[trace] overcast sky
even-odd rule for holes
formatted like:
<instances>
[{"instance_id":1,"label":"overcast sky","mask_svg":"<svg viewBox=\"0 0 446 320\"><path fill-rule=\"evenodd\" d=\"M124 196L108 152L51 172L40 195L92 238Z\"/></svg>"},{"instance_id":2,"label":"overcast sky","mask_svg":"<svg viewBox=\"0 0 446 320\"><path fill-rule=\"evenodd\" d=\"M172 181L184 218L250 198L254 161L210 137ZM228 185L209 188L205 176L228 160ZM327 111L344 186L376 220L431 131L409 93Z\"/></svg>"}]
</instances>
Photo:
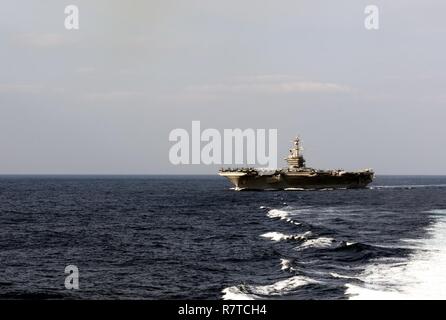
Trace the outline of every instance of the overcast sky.
<instances>
[{"instance_id":1,"label":"overcast sky","mask_svg":"<svg viewBox=\"0 0 446 320\"><path fill-rule=\"evenodd\" d=\"M0 39L0 173L115 174L214 173L217 167L201 165L174 166L169 163L169 132L176 127L190 130L192 120L200 120L203 128L278 128L279 162L287 152L291 138L298 133L302 138L308 165L313 167L354 169L373 167L378 174L446 174L445 124L446 110L446 44L446 2L435 0L350 1L290 0L199 1L195 0L111 1L9 0L1 3ZM64 29L64 7L70 4L78 5L80 12L80 30L70 31ZM380 8L380 29L371 31L364 28L364 7L373 3Z\"/></svg>"}]
</instances>

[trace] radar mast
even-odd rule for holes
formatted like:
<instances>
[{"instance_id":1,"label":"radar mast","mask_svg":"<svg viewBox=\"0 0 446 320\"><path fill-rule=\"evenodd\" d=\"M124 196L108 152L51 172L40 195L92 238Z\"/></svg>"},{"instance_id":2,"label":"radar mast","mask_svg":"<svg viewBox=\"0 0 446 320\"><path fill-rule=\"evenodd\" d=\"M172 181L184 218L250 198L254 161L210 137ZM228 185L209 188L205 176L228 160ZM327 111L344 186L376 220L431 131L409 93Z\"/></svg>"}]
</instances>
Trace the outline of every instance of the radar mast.
<instances>
[{"instance_id":1,"label":"radar mast","mask_svg":"<svg viewBox=\"0 0 446 320\"><path fill-rule=\"evenodd\" d=\"M305 160L303 156L301 153L302 149L300 145L300 141L299 137L297 137L291 142L293 142L293 146L289 151L290 153L287 158L285 158L288 164L288 170L291 171L297 171L302 168L305 168Z\"/></svg>"}]
</instances>

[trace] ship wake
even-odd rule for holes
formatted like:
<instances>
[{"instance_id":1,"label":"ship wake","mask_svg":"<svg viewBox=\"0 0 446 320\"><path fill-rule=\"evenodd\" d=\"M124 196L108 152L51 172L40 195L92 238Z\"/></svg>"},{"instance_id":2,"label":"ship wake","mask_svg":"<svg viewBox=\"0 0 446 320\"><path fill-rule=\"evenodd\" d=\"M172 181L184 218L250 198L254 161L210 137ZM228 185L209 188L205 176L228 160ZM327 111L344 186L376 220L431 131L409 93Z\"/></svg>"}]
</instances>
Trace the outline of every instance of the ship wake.
<instances>
[{"instance_id":1,"label":"ship wake","mask_svg":"<svg viewBox=\"0 0 446 320\"><path fill-rule=\"evenodd\" d=\"M407 262L407 259L379 259L370 264L358 278L363 282L361 284L355 283L348 283L346 292L351 299L390 299L394 300L401 299L446 299L446 275L444 271L446 267L446 209L428 211L427 213L435 219L434 225L426 230L431 235L427 238L418 240L407 240L413 246L417 248Z\"/></svg>"}]
</instances>

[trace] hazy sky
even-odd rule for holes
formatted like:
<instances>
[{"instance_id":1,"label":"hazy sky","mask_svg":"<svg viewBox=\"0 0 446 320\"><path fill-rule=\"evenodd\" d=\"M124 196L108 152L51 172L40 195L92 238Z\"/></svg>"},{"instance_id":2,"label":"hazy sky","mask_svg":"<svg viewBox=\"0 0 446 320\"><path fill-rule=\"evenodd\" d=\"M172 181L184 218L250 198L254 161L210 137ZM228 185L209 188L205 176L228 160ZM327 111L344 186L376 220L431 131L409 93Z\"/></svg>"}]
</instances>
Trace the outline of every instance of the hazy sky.
<instances>
[{"instance_id":1,"label":"hazy sky","mask_svg":"<svg viewBox=\"0 0 446 320\"><path fill-rule=\"evenodd\" d=\"M203 128L278 128L279 160L287 153L290 139L298 133L302 138L308 165L319 168L355 169L372 166L378 174L446 174L445 124L446 112L446 43L446 2L435 0L350 1L290 0L227 0L217 1L201 0L111 1L9 0L1 3L0 39L0 173L98 173L102 174L215 173L216 167L200 165L174 166L168 161L169 133L174 128L190 128L192 120L200 120ZM371 31L364 29L364 7L373 3L380 8L380 30ZM70 4L78 5L80 12L80 30L70 31L64 29L64 7Z\"/></svg>"}]
</instances>

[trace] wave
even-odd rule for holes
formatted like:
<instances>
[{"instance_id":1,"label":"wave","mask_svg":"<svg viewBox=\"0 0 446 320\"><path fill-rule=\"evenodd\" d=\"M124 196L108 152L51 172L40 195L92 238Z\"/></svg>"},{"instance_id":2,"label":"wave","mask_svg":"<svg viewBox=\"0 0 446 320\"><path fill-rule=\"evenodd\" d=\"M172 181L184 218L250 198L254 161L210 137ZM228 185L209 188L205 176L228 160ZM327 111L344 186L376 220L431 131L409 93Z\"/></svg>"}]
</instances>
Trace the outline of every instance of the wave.
<instances>
[{"instance_id":1,"label":"wave","mask_svg":"<svg viewBox=\"0 0 446 320\"><path fill-rule=\"evenodd\" d=\"M442 215L446 214L446 209L438 209L426 212L430 214L436 219L433 225L428 230L429 237L416 242L418 246L414 253L409 256L409 259L378 259L373 262L357 277L364 282L364 286L350 283L345 286L347 287L346 294L352 299L446 299L446 274L444 271L446 268L446 218Z\"/></svg>"},{"instance_id":2,"label":"wave","mask_svg":"<svg viewBox=\"0 0 446 320\"><path fill-rule=\"evenodd\" d=\"M290 213L289 211L282 210L276 209L272 209L268 211L267 216L270 218L279 218L282 220L284 220L289 219Z\"/></svg>"},{"instance_id":3,"label":"wave","mask_svg":"<svg viewBox=\"0 0 446 320\"><path fill-rule=\"evenodd\" d=\"M305 241L309 238L308 237L312 236L312 231L308 231L302 234L295 234L293 235L285 234L278 232L268 232L264 234L261 235L261 237L267 238L274 241L293 240L300 241Z\"/></svg>"},{"instance_id":4,"label":"wave","mask_svg":"<svg viewBox=\"0 0 446 320\"><path fill-rule=\"evenodd\" d=\"M223 295L222 298L224 300L253 300L260 299L260 297L244 292L244 286L231 286L233 287L229 287L222 290Z\"/></svg>"},{"instance_id":5,"label":"wave","mask_svg":"<svg viewBox=\"0 0 446 320\"><path fill-rule=\"evenodd\" d=\"M292 260L287 259L283 259L282 257L281 262L281 270L292 270L293 268L291 266Z\"/></svg>"},{"instance_id":6,"label":"wave","mask_svg":"<svg viewBox=\"0 0 446 320\"><path fill-rule=\"evenodd\" d=\"M302 224L290 218L292 212L283 210L276 209L272 209L268 211L267 215L269 218L276 219L284 220L295 225L300 225Z\"/></svg>"},{"instance_id":7,"label":"wave","mask_svg":"<svg viewBox=\"0 0 446 320\"><path fill-rule=\"evenodd\" d=\"M426 213L429 213L433 215L446 215L446 209L433 209L435 210L431 210Z\"/></svg>"},{"instance_id":8,"label":"wave","mask_svg":"<svg viewBox=\"0 0 446 320\"><path fill-rule=\"evenodd\" d=\"M412 250L406 247L402 247L380 246L362 243L351 243L343 241L340 245L329 248L331 255L335 255L337 260L341 262L348 263L364 262L373 261L380 259L387 261L390 257L406 255L410 253Z\"/></svg>"},{"instance_id":9,"label":"wave","mask_svg":"<svg viewBox=\"0 0 446 320\"><path fill-rule=\"evenodd\" d=\"M331 248L339 246L339 242L332 238L326 237L318 237L320 238L309 239L305 240L300 246L295 249L300 250L301 250L309 248Z\"/></svg>"},{"instance_id":10,"label":"wave","mask_svg":"<svg viewBox=\"0 0 446 320\"><path fill-rule=\"evenodd\" d=\"M274 241L288 240L293 238L293 236L292 235L288 235L278 232L268 232L266 233L261 235L261 237L267 238Z\"/></svg>"},{"instance_id":11,"label":"wave","mask_svg":"<svg viewBox=\"0 0 446 320\"><path fill-rule=\"evenodd\" d=\"M266 238L267 238L273 241L279 242L280 241L294 241L301 242L296 249L301 250L309 248L336 248L340 246L344 246L346 242L340 242L332 238L326 237L316 237L312 238L313 234L310 230L302 234L296 234L292 235L288 234L284 234L279 232L268 232L260 236Z\"/></svg>"},{"instance_id":12,"label":"wave","mask_svg":"<svg viewBox=\"0 0 446 320\"><path fill-rule=\"evenodd\" d=\"M267 238L273 241L291 241L293 240L301 242L299 246L295 249L299 250L303 250L309 248L336 248L340 246L344 246L349 243L342 241L337 241L336 239L329 237L318 237L314 235L312 231L308 231L300 234L286 234L279 232L268 232L261 235L261 237ZM293 219L293 216L300 214L306 214L311 212L311 208L307 207L303 208L290 210L278 209L272 209L268 211L267 216L273 219L279 219L295 225L302 225L302 223L297 221ZM311 228L311 226L306 224L306 226Z\"/></svg>"},{"instance_id":13,"label":"wave","mask_svg":"<svg viewBox=\"0 0 446 320\"><path fill-rule=\"evenodd\" d=\"M358 278L351 276L343 275L336 273L332 272L330 273L329 273L332 277L340 279L356 279Z\"/></svg>"},{"instance_id":14,"label":"wave","mask_svg":"<svg viewBox=\"0 0 446 320\"><path fill-rule=\"evenodd\" d=\"M387 249L391 250L394 248L388 248L377 246L369 245L364 243L354 242L356 243L348 242L342 242L339 246L335 248L335 251L350 252L356 252L367 251L367 250L371 251L384 250L384 251Z\"/></svg>"},{"instance_id":15,"label":"wave","mask_svg":"<svg viewBox=\"0 0 446 320\"><path fill-rule=\"evenodd\" d=\"M298 275L277 282L269 285L265 285L251 286L246 285L234 286L226 288L222 290L224 300L249 300L267 298L273 296L281 296L290 293L299 288L306 285L311 284L316 284L321 282L304 276Z\"/></svg>"},{"instance_id":16,"label":"wave","mask_svg":"<svg viewBox=\"0 0 446 320\"><path fill-rule=\"evenodd\" d=\"M308 216L312 217L317 216L329 217L330 216L339 216L343 214L354 212L361 210L361 208L357 206L336 206L322 207L306 206L297 208L292 206L289 206L278 209L271 209L267 213L268 218L284 220L288 222L294 222L296 217L304 218ZM261 207L261 209L270 209L266 207L265 207Z\"/></svg>"}]
</instances>

